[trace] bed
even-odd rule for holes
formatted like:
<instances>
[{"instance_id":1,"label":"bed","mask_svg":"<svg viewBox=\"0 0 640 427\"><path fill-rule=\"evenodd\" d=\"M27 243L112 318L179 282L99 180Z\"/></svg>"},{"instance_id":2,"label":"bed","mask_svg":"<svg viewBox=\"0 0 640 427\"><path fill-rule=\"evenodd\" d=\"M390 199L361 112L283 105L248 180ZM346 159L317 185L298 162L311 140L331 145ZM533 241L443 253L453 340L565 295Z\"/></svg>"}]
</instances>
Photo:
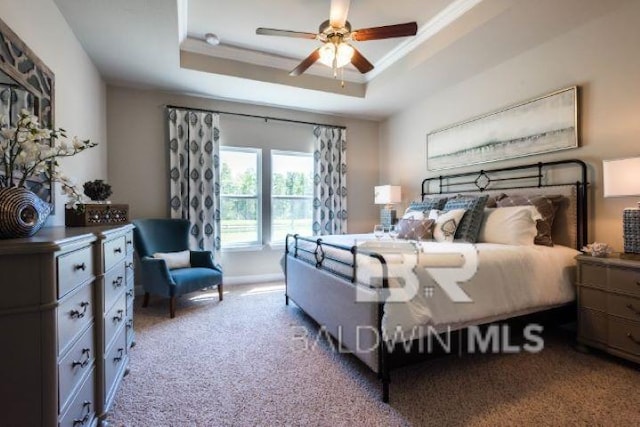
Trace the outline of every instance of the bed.
<instances>
[{"instance_id":1,"label":"bed","mask_svg":"<svg viewBox=\"0 0 640 427\"><path fill-rule=\"evenodd\" d=\"M579 160L566 160L428 178L422 181L421 201L453 200L457 197L481 196L497 204L519 199L554 198L554 219L549 231L553 240L553 246L533 244L524 246L501 243L475 243L377 239L369 234L313 237L287 235L284 263L286 281L285 304L291 300L333 337L342 348L349 351L376 373L381 381L382 401L389 402L390 373L393 369L443 353L460 352L467 348L451 348L450 344L468 342L460 338L474 331L476 327L531 319L556 324L575 319L574 288L575 254L587 241L587 165ZM508 212L486 208L484 222L491 212Z\"/></svg>"}]
</instances>

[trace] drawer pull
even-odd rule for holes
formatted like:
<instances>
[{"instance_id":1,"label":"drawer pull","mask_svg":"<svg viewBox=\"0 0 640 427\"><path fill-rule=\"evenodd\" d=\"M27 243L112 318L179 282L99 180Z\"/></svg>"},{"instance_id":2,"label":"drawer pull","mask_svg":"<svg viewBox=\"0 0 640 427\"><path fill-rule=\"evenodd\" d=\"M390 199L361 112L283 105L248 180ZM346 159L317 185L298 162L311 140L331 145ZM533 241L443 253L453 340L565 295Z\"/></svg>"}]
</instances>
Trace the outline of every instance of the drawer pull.
<instances>
[{"instance_id":1,"label":"drawer pull","mask_svg":"<svg viewBox=\"0 0 640 427\"><path fill-rule=\"evenodd\" d=\"M627 332L627 338L629 339L636 344L640 345L640 340L636 339L630 331L628 334Z\"/></svg>"},{"instance_id":2,"label":"drawer pull","mask_svg":"<svg viewBox=\"0 0 640 427\"><path fill-rule=\"evenodd\" d=\"M85 315L90 304L89 302L81 302L80 305L81 306L83 310L82 311L74 310L70 311L70 316L73 318L83 318Z\"/></svg>"},{"instance_id":3,"label":"drawer pull","mask_svg":"<svg viewBox=\"0 0 640 427\"><path fill-rule=\"evenodd\" d=\"M117 288L122 286L124 278L122 276L118 276L115 280L112 281L112 285Z\"/></svg>"},{"instance_id":4,"label":"drawer pull","mask_svg":"<svg viewBox=\"0 0 640 427\"><path fill-rule=\"evenodd\" d=\"M126 240L126 244L128 245L132 245L132 240Z\"/></svg>"},{"instance_id":5,"label":"drawer pull","mask_svg":"<svg viewBox=\"0 0 640 427\"><path fill-rule=\"evenodd\" d=\"M640 310L636 309L632 304L627 304L626 307L627 308L631 311L638 316L640 316Z\"/></svg>"},{"instance_id":6,"label":"drawer pull","mask_svg":"<svg viewBox=\"0 0 640 427\"><path fill-rule=\"evenodd\" d=\"M114 253L122 253L122 249L121 247L117 247L113 249Z\"/></svg>"},{"instance_id":7,"label":"drawer pull","mask_svg":"<svg viewBox=\"0 0 640 427\"><path fill-rule=\"evenodd\" d=\"M134 293L133 289L131 289L126 292L127 297L132 298L134 297Z\"/></svg>"},{"instance_id":8,"label":"drawer pull","mask_svg":"<svg viewBox=\"0 0 640 427\"><path fill-rule=\"evenodd\" d=\"M86 265L84 262L80 264L75 264L73 267L74 271L80 270L85 271L86 269Z\"/></svg>"},{"instance_id":9,"label":"drawer pull","mask_svg":"<svg viewBox=\"0 0 640 427\"><path fill-rule=\"evenodd\" d=\"M90 354L90 349L86 348L82 349L82 354L86 356L84 360L80 361L75 361L75 359L72 363L72 367L75 368L76 366L80 366L82 368L86 367L89 363L91 357Z\"/></svg>"},{"instance_id":10,"label":"drawer pull","mask_svg":"<svg viewBox=\"0 0 640 427\"><path fill-rule=\"evenodd\" d=\"M73 422L73 427L78 426L83 426L89 421L91 412L91 402L89 401L84 401L83 404L83 414L84 414L83 418L79 419L74 419Z\"/></svg>"},{"instance_id":11,"label":"drawer pull","mask_svg":"<svg viewBox=\"0 0 640 427\"><path fill-rule=\"evenodd\" d=\"M124 352L124 348L118 348L118 356L117 356L113 358L114 362L115 362L119 363L123 358Z\"/></svg>"},{"instance_id":12,"label":"drawer pull","mask_svg":"<svg viewBox=\"0 0 640 427\"><path fill-rule=\"evenodd\" d=\"M126 268L133 269L133 262L129 262L125 264Z\"/></svg>"},{"instance_id":13,"label":"drawer pull","mask_svg":"<svg viewBox=\"0 0 640 427\"><path fill-rule=\"evenodd\" d=\"M133 321L132 319L128 319L126 325L127 328L130 329L131 329L133 325Z\"/></svg>"},{"instance_id":14,"label":"drawer pull","mask_svg":"<svg viewBox=\"0 0 640 427\"><path fill-rule=\"evenodd\" d=\"M113 316L113 321L116 322L120 322L123 320L124 316L124 310L117 310L118 315L117 316Z\"/></svg>"}]
</instances>

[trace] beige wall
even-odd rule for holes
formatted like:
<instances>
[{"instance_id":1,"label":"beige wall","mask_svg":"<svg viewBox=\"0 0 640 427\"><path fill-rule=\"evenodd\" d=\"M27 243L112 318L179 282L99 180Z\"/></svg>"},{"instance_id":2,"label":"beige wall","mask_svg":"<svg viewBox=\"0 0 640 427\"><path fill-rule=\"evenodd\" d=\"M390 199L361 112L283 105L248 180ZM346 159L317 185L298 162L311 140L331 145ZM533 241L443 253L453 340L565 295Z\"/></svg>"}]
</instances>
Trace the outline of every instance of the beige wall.
<instances>
[{"instance_id":1,"label":"beige wall","mask_svg":"<svg viewBox=\"0 0 640 427\"><path fill-rule=\"evenodd\" d=\"M590 239L609 243L622 250L622 208L636 204L634 198L604 199L602 195L601 160L640 155L640 56L637 49L640 44L640 2L635 1L612 13L552 40L453 87L445 89L435 95L405 109L380 125L380 181L403 185L405 203L419 195L421 180L429 175L426 169L426 136L430 131L558 89L577 84L581 89L581 147L573 150L503 162L490 163L491 167L576 157L590 163L589 179L592 184ZM474 167L454 169L458 171L474 170Z\"/></svg>"},{"instance_id":2,"label":"beige wall","mask_svg":"<svg viewBox=\"0 0 640 427\"><path fill-rule=\"evenodd\" d=\"M286 118L290 119L346 126L348 146L348 186L349 232L365 232L371 230L377 219L379 209L373 204L373 188L378 182L378 124L374 122L268 107L258 106L171 94L163 92L108 86L107 99L109 145L108 158L110 182L114 191L113 200L130 204L132 218L166 217L168 213L168 197L167 156L164 114L164 105L168 104L233 112ZM221 115L221 139L223 145L263 147L263 160L268 160L267 149L299 150L311 150L311 126L272 121L267 123L262 120ZM281 273L278 261L283 250L266 247L260 251L224 252L222 263L228 277L263 275ZM263 161L263 166L268 167L268 161Z\"/></svg>"},{"instance_id":3,"label":"beige wall","mask_svg":"<svg viewBox=\"0 0 640 427\"><path fill-rule=\"evenodd\" d=\"M107 178L106 96L106 86L94 65L85 52L53 1L49 0L1 0L0 5L0 17L39 57L55 73L55 125L66 129L69 136L77 135L83 139L89 139L99 142L99 146L73 157L61 161L62 171L80 184L88 180ZM49 219L48 225L57 225L64 224L64 198L56 188L56 214Z\"/></svg>"}]
</instances>

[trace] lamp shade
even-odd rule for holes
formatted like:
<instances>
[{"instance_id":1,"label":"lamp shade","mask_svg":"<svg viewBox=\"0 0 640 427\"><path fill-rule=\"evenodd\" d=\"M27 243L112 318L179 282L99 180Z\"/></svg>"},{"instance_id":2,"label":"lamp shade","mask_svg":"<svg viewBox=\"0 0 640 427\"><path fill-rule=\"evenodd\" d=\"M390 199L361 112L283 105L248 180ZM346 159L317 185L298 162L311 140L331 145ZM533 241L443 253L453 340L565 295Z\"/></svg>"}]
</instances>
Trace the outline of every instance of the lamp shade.
<instances>
[{"instance_id":1,"label":"lamp shade","mask_svg":"<svg viewBox=\"0 0 640 427\"><path fill-rule=\"evenodd\" d=\"M375 186L374 191L374 204L393 204L401 202L401 186L384 185L382 186Z\"/></svg>"},{"instance_id":2,"label":"lamp shade","mask_svg":"<svg viewBox=\"0 0 640 427\"><path fill-rule=\"evenodd\" d=\"M612 160L603 160L603 167L604 197L615 197L636 196L640 196L640 157Z\"/></svg>"}]
</instances>

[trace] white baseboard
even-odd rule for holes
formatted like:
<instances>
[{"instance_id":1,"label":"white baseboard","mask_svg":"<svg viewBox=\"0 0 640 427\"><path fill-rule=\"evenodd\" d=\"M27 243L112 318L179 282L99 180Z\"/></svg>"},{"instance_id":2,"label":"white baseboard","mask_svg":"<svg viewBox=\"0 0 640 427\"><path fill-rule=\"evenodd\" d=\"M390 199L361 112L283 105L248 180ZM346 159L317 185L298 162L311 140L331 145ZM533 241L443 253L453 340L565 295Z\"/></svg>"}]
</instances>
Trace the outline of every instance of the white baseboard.
<instances>
[{"instance_id":1,"label":"white baseboard","mask_svg":"<svg viewBox=\"0 0 640 427\"><path fill-rule=\"evenodd\" d=\"M274 274L251 275L243 276L224 276L223 281L224 285L239 285L260 283L264 283L280 281L284 280L284 273L276 273Z\"/></svg>"}]
</instances>

